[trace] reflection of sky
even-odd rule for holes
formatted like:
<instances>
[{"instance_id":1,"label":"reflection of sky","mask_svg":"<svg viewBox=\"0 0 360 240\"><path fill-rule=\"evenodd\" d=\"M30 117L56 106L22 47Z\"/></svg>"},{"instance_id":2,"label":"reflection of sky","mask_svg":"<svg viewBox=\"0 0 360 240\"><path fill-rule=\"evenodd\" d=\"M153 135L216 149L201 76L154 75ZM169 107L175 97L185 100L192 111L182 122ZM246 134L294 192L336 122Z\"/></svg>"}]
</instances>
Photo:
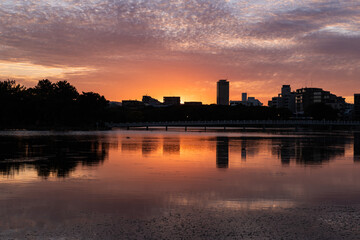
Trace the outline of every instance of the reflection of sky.
<instances>
[{"instance_id":1,"label":"reflection of sky","mask_svg":"<svg viewBox=\"0 0 360 240\"><path fill-rule=\"evenodd\" d=\"M360 194L360 176L358 172L360 164L354 164L352 139L348 137L316 136L318 137L263 135L262 139L258 133L186 133L126 131L115 132L65 134L70 141L71 148L64 141L64 135L54 136L49 133L45 136L35 134L31 140L31 134L25 133L29 144L33 143L46 149L43 142L35 140L40 137L51 137L52 141L46 141L50 144L57 144L60 137L63 143L55 149L68 149L69 155L63 156L62 161L55 159L63 168L67 160L76 161L68 175L58 178L54 174L47 178L37 177L36 164L30 163L10 177L3 175L0 182L0 212L4 219L0 221L0 226L15 227L46 223L46 226L56 225L65 221L75 221L85 213L128 215L134 216L143 215L148 216L155 213L174 209L178 207L227 210L233 211L252 210L270 211L288 209L309 204L321 205L327 202L334 203L358 203ZM291 159L289 164L284 165L281 160L281 148L289 148L288 154L294 152L316 156L316 165L296 160L296 153ZM106 152L106 158L102 164L86 165L86 156L93 152ZM217 151L228 151L228 168L217 168ZM75 146L74 138L90 144ZM17 146L22 146L25 138L17 138L19 142L13 142ZM75 158L74 152L81 152L82 158ZM311 142L314 151L310 151L307 147ZM323 149L328 149L328 154L323 155ZM43 152L41 147L33 153ZM246 161L243 161L244 150L246 154Z\"/></svg>"},{"instance_id":2,"label":"reflection of sky","mask_svg":"<svg viewBox=\"0 0 360 240\"><path fill-rule=\"evenodd\" d=\"M321 1L309 0L297 1L285 0L279 1L184 0L134 0L130 1L114 0L68 0L56 1L34 0L22 1L0 1L0 66L0 77L5 79L9 77L32 80L44 77L73 80L75 85L81 89L98 89L109 98L115 100L130 98L139 98L146 93L160 99L167 94L181 95L187 100L198 100L209 103L214 102L215 96L215 81L219 78L228 77L234 84L231 89L231 99L240 98L241 91L247 91L265 101L278 92L281 84L291 84L296 88L311 84L331 90L340 95L351 96L359 74L359 42L360 30L359 17L360 5L358 1ZM26 64L33 68L16 71L8 64ZM59 68L49 75L48 67Z\"/></svg>"}]
</instances>

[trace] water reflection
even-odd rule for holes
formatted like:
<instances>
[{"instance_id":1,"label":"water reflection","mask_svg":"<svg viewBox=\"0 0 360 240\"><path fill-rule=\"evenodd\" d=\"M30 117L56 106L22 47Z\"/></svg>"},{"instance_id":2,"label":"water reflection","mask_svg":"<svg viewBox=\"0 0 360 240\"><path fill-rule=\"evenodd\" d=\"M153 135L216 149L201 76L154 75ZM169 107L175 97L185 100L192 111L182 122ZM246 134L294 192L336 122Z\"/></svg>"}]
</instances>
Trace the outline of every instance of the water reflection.
<instances>
[{"instance_id":1,"label":"water reflection","mask_svg":"<svg viewBox=\"0 0 360 240\"><path fill-rule=\"evenodd\" d=\"M52 175L61 178L68 177L70 172L74 171L79 164L83 166L97 166L102 163L107 158L109 151L110 143L105 137L93 136L62 135L58 136L0 136L0 172L2 175L9 176L23 172L28 168L35 169L38 176L46 178Z\"/></svg>"},{"instance_id":2,"label":"water reflection","mask_svg":"<svg viewBox=\"0 0 360 240\"><path fill-rule=\"evenodd\" d=\"M176 136L171 138L169 137L165 137L163 140L163 153L166 154L174 154L179 155L180 153L180 137L178 136Z\"/></svg>"},{"instance_id":3,"label":"water reflection","mask_svg":"<svg viewBox=\"0 0 360 240\"><path fill-rule=\"evenodd\" d=\"M330 161L335 158L339 156L344 156L345 152L345 148L346 144L349 144L350 139L343 137L330 137L327 136L323 137L294 138L286 139L288 138L273 139L273 153L277 154L281 160L281 163L285 165L289 164L291 161L295 161L297 164L312 165L319 165Z\"/></svg>"},{"instance_id":4,"label":"water reflection","mask_svg":"<svg viewBox=\"0 0 360 240\"><path fill-rule=\"evenodd\" d=\"M229 162L229 138L227 137L217 137L216 140L216 164L217 168L228 168Z\"/></svg>"},{"instance_id":5,"label":"water reflection","mask_svg":"<svg viewBox=\"0 0 360 240\"><path fill-rule=\"evenodd\" d=\"M110 140L108 135L87 135L23 136L0 136L0 174L8 176L25 172L27 168L35 169L38 176L45 178L52 176L63 178L68 176L80 164L84 166L98 166L109 156L109 149L112 145L116 149L119 141L121 153L139 154L144 157L150 157L156 155L159 159L173 155L174 158L187 157L191 158L197 154L213 156L217 168L227 169L232 162L240 165L240 160L244 164L259 160L265 156L275 159L279 159L283 167L293 162L297 165L319 165L329 162L338 157L344 157L346 148L352 143L352 138L341 136L263 137L240 136L208 136L203 137L187 135L187 137L179 135L144 134L134 135L114 135ZM353 157L355 162L360 162L360 133L355 133L353 143Z\"/></svg>"},{"instance_id":6,"label":"water reflection","mask_svg":"<svg viewBox=\"0 0 360 240\"><path fill-rule=\"evenodd\" d=\"M142 151L142 155L145 156L149 155L158 150L159 146L159 140L158 138L150 137L143 137L142 140L142 148L141 146Z\"/></svg>"},{"instance_id":7,"label":"water reflection","mask_svg":"<svg viewBox=\"0 0 360 240\"><path fill-rule=\"evenodd\" d=\"M105 216L118 217L151 216L180 207L194 206L204 210L209 208L241 210L246 209L261 209L290 208L307 204L317 204L322 205L327 202L360 204L360 165L352 162L360 156L360 136L321 136L317 135L305 136L237 133L189 133L113 131L113 132L50 136L29 135L17 136L0 136L0 173L7 176L17 174L14 178L2 177L0 183L0 229L0 233L5 229L11 231L36 225L42 229L55 228L66 222L77 226L90 217L95 222ZM50 176L55 176L62 181L42 181ZM34 173L44 178L33 177Z\"/></svg>"},{"instance_id":8,"label":"water reflection","mask_svg":"<svg viewBox=\"0 0 360 240\"><path fill-rule=\"evenodd\" d=\"M360 162L360 133L354 133L354 162Z\"/></svg>"}]
</instances>

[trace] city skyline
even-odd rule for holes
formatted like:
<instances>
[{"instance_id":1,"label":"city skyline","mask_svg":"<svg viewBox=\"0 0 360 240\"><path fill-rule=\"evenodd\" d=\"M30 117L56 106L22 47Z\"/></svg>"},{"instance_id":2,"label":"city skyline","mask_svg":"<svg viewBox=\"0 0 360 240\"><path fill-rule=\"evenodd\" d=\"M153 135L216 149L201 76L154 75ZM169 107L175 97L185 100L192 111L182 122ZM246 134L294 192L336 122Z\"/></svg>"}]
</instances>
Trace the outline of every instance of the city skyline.
<instances>
[{"instance_id":1,"label":"city skyline","mask_svg":"<svg viewBox=\"0 0 360 240\"><path fill-rule=\"evenodd\" d=\"M200 0L186 1L145 1L141 0L127 1L95 1L73 0L47 1L43 0L15 1L4 0L0 4L0 80L13 79L28 87L33 86L39 79L67 80L76 86L79 91L95 90L113 101L135 98L149 93L158 100L163 96L181 96L183 101L200 101L206 104L216 103L216 80L226 78L232 81L230 95L232 99L241 99L241 93L246 91L265 103L278 93L278 86L289 84L295 89L306 87L321 87L346 98L347 102L353 102L353 93L357 92L359 76L360 48L360 3L356 1L337 2L308 0L304 1L240 1L226 0L204 1Z\"/></svg>"}]
</instances>

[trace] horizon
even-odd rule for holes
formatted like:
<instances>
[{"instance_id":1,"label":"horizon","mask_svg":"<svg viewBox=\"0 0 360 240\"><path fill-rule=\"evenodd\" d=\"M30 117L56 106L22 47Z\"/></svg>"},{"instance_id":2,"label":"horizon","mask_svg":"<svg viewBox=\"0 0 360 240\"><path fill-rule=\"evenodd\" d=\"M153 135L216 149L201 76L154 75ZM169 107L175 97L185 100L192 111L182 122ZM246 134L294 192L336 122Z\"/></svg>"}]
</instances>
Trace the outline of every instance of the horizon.
<instances>
[{"instance_id":1,"label":"horizon","mask_svg":"<svg viewBox=\"0 0 360 240\"><path fill-rule=\"evenodd\" d=\"M204 105L210 105L214 104L217 105L217 103L216 102L206 103L196 100L192 100L188 101L183 99L181 95L168 95L162 96L158 98L154 97L150 94L143 94L139 99L137 98L125 99L117 100L107 99L105 95L103 96L110 102L114 102L131 101L142 101L142 97L147 96L148 96L159 101L159 102L163 102L163 98L166 97L179 97L180 99L180 103L183 104L186 102L200 102ZM348 101L348 100L349 99L345 98L346 103L350 104L354 104L354 95L359 93L354 92L352 97L350 97L352 101ZM331 93L332 94L334 94L331 90L325 89L321 87L301 87L300 89L309 88L318 88ZM246 94L247 94L247 98L252 97L253 97L258 100L257 96L252 96L254 95L247 93L249 92L242 92ZM272 100L272 96L268 101L260 102L264 105L261 106L268 106L268 102ZM232 101L242 101L242 99L231 99L231 97L229 97L229 103ZM298 89L293 89L290 84L291 92L296 92ZM280 87L280 91L274 96L273 97L277 97L279 93L280 95L281 93L281 89ZM26 88L30 88L35 87L35 85L33 86L25 86ZM230 86L231 86L231 81L227 80L229 79L223 79L229 82ZM58 80L61 81L66 81L72 85L72 83L66 80ZM42 79L45 80L49 80L51 83L52 81L48 79ZM287 85L289 84L285 84L281 86L282 87ZM337 97L342 97L344 96L339 96L335 94ZM91 92L95 92L93 91L88 91ZM78 91L77 87L76 90Z\"/></svg>"},{"instance_id":2,"label":"horizon","mask_svg":"<svg viewBox=\"0 0 360 240\"><path fill-rule=\"evenodd\" d=\"M67 80L81 92L95 91L112 101L120 101L128 99L138 99L145 95L161 100L163 96L180 96L182 102L191 101L200 101L206 104L216 103L216 82L220 79L228 79L230 83L230 100L240 100L243 91L260 100L264 105L279 93L282 85L289 84L293 90L305 87L318 87L345 98L347 102L353 103L353 94L358 92L360 71L358 67L360 62L360 3L356 1L339 2L307 0L299 2L287 1L242 1L224 0L206 1L202 0L184 1L146 1L142 0L126 1L104 1L62 0L58 1L32 0L24 2L16 2L5 0L0 3L0 58L0 80L13 79L27 87L34 86L39 79L48 79L52 81Z\"/></svg>"}]
</instances>

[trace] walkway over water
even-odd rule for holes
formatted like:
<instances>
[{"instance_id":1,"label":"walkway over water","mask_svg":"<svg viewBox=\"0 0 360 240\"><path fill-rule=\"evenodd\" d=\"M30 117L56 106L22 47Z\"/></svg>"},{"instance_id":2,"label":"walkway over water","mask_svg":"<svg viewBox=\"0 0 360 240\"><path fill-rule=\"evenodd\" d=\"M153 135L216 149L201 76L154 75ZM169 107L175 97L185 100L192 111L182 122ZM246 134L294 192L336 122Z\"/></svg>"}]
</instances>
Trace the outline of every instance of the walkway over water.
<instances>
[{"instance_id":1,"label":"walkway over water","mask_svg":"<svg viewBox=\"0 0 360 240\"><path fill-rule=\"evenodd\" d=\"M166 129L169 127L199 127L221 127L244 128L248 127L255 128L313 128L320 127L329 128L336 127L341 128L360 129L360 121L329 121L321 120L323 121L315 120L220 120L218 121L177 121L155 122L142 122L120 123L107 123L106 126L113 128L124 128L147 127L145 128L154 127L165 127Z\"/></svg>"}]
</instances>

